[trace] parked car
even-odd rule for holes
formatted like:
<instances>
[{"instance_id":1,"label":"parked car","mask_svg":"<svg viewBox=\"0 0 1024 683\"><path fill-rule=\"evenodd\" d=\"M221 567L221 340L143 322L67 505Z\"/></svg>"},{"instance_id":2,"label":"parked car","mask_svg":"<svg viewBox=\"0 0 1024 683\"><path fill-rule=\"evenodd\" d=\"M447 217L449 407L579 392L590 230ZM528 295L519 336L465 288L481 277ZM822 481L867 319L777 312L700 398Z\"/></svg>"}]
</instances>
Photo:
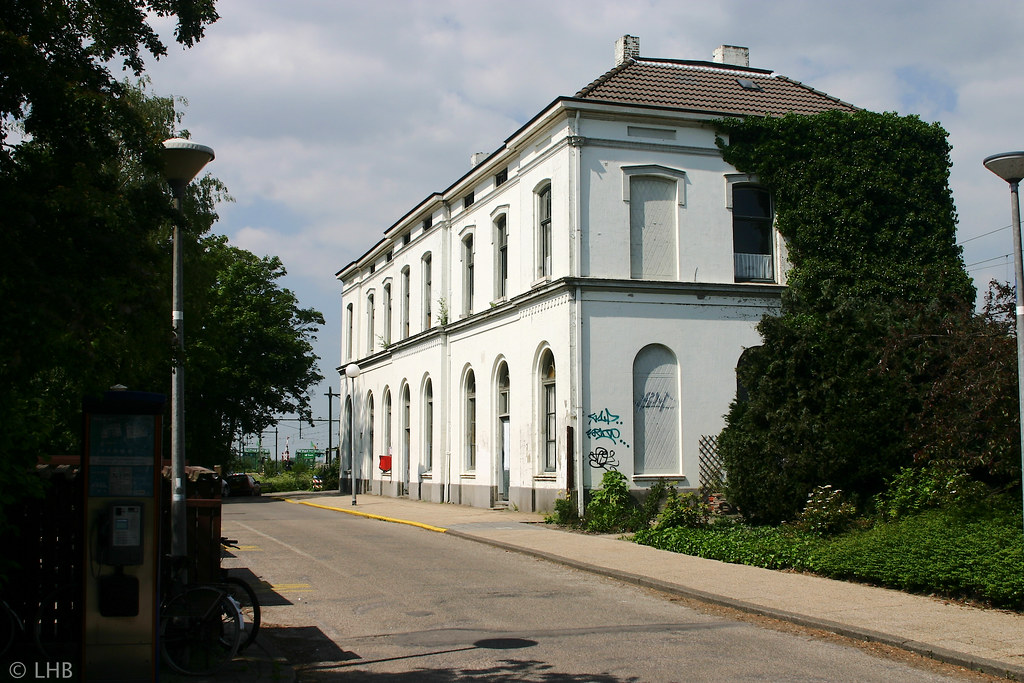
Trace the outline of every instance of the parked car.
<instances>
[{"instance_id":1,"label":"parked car","mask_svg":"<svg viewBox=\"0 0 1024 683\"><path fill-rule=\"evenodd\" d=\"M261 493L261 486L259 481L254 478L251 474L229 474L226 479L228 495L235 496L259 496Z\"/></svg>"}]
</instances>

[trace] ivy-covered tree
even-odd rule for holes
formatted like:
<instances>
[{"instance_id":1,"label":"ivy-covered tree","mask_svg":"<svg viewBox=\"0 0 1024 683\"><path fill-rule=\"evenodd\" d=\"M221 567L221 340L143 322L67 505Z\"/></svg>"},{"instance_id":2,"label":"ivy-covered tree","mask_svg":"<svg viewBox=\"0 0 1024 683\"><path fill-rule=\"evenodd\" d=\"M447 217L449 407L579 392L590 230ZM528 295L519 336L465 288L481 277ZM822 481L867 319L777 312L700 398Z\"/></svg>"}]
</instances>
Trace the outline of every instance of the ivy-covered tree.
<instances>
[{"instance_id":1,"label":"ivy-covered tree","mask_svg":"<svg viewBox=\"0 0 1024 683\"><path fill-rule=\"evenodd\" d=\"M751 520L773 522L793 518L815 486L830 484L864 500L881 488L887 478L912 461L907 428L922 411L921 392L908 392L908 374L881 370L889 336L918 317L909 310L970 312L975 294L955 241L956 214L948 186L949 148L942 127L909 117L860 111L855 113L830 112L817 115L723 120L719 128L729 141L720 140L724 158L742 172L753 173L773 194L777 228L784 239L791 267L779 315L766 317L759 326L764 345L748 351L737 374L747 400L733 402L719 442L732 498Z\"/></svg>"}]
</instances>

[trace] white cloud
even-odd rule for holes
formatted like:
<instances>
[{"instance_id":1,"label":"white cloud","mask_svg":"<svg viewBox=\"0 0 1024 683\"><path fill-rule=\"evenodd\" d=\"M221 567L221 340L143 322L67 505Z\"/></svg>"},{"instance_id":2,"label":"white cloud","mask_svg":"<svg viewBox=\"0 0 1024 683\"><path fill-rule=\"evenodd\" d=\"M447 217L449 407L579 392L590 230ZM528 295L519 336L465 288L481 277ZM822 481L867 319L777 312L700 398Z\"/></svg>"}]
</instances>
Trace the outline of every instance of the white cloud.
<instances>
[{"instance_id":1,"label":"white cloud","mask_svg":"<svg viewBox=\"0 0 1024 683\"><path fill-rule=\"evenodd\" d=\"M150 69L155 93L186 96L190 102L185 122L196 140L214 146L218 159L209 169L226 183L238 203L224 207L218 230L252 252L280 254L289 271L288 282L304 303L324 311L330 321L319 345L323 373L336 383L338 294L332 275L378 241L386 228L432 191L443 189L467 171L471 152L495 150L506 137L558 95L571 95L612 66L613 40L626 33L640 36L643 56L708 60L719 43L749 46L752 66L770 69L869 110L919 114L927 121L937 120L949 131L953 152L952 185L961 220L960 239L970 239L1009 222L1006 184L981 167L987 154L1024 147L1019 121L1024 105L1024 78L1017 69L1019 36L1024 32L1024 6L1017 0L965 3L959 0L864 0L846 4L813 0L722 0L716 2L665 0L520 0L514 3L425 0L365 3L352 0L222 0L217 7L222 17L193 50L176 49ZM1010 237L997 235L964 243L967 263L1006 254ZM1003 265L974 272L982 281ZM159 22L161 32L169 36L169 22Z\"/></svg>"}]
</instances>

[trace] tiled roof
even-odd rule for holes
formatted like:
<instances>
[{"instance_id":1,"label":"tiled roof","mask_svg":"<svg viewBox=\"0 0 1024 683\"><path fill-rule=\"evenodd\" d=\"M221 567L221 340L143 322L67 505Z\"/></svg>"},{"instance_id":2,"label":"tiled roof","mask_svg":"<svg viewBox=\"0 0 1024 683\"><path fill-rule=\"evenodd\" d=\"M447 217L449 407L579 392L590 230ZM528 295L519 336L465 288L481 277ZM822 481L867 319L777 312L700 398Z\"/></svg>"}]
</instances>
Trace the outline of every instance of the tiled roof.
<instances>
[{"instance_id":1,"label":"tiled roof","mask_svg":"<svg viewBox=\"0 0 1024 683\"><path fill-rule=\"evenodd\" d=\"M617 66L578 92L576 98L597 101L680 108L690 111L737 115L782 115L787 113L812 114L830 110L856 111L856 107L790 79L766 71L715 63L639 58L629 60Z\"/></svg>"}]
</instances>

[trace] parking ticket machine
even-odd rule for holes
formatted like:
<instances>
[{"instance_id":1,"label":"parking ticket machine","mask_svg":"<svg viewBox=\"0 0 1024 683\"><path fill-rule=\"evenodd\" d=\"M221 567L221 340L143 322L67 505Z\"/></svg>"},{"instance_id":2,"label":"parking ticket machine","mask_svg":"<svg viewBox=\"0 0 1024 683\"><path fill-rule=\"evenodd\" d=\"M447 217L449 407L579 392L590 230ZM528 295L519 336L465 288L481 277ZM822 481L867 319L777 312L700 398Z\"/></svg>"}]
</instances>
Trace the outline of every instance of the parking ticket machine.
<instances>
[{"instance_id":1,"label":"parking ticket machine","mask_svg":"<svg viewBox=\"0 0 1024 683\"><path fill-rule=\"evenodd\" d=\"M86 402L84 409L84 448L82 464L85 477L85 534L82 680L99 681L154 680L158 669L157 638L160 467L164 395L141 392L110 391L99 401Z\"/></svg>"}]
</instances>

